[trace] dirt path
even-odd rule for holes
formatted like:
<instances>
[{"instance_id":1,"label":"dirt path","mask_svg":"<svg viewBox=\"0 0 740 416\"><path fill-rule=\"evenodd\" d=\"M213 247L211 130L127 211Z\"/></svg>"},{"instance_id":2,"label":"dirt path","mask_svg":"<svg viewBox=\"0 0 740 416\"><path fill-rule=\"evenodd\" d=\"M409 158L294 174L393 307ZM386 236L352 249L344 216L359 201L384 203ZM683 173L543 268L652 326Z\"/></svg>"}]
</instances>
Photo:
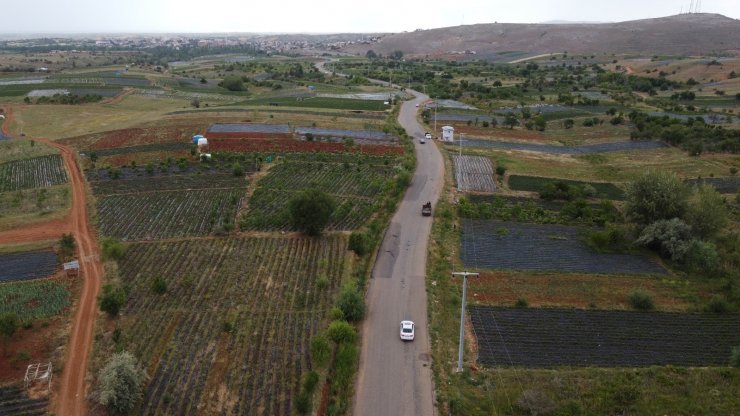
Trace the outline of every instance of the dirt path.
<instances>
[{"instance_id":1,"label":"dirt path","mask_svg":"<svg viewBox=\"0 0 740 416\"><path fill-rule=\"evenodd\" d=\"M10 126L13 120L13 114L11 106L7 106L3 108L4 112L5 119L3 123L2 122L2 127L0 131L3 134L0 134L9 137L10 135Z\"/></svg>"},{"instance_id":2,"label":"dirt path","mask_svg":"<svg viewBox=\"0 0 740 416\"><path fill-rule=\"evenodd\" d=\"M96 303L103 271L98 252L96 237L88 221L84 178L77 164L74 151L68 147L45 139L35 139L60 150L69 174L72 193L72 207L66 226L74 235L77 243L81 275L84 280L82 292L77 308L67 349L67 354L56 404L55 414L62 416L78 416L87 414L85 380L89 356L92 344L94 323L96 314Z\"/></svg>"},{"instance_id":3,"label":"dirt path","mask_svg":"<svg viewBox=\"0 0 740 416\"><path fill-rule=\"evenodd\" d=\"M15 244L40 241L57 240L61 238L63 234L69 233L71 229L70 224L70 215L64 218L41 223L32 224L24 227L0 231L0 241L3 244Z\"/></svg>"}]
</instances>

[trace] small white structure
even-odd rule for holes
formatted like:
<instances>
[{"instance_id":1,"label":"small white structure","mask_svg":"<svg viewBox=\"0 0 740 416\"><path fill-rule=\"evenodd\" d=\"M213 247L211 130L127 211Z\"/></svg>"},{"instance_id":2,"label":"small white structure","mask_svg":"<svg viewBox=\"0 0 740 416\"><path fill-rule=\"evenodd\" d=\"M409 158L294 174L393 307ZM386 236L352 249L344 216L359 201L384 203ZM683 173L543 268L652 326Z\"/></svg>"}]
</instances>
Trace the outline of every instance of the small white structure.
<instances>
[{"instance_id":1,"label":"small white structure","mask_svg":"<svg viewBox=\"0 0 740 416\"><path fill-rule=\"evenodd\" d=\"M454 127L450 126L443 126L442 129L442 141L445 142L453 142L454 140Z\"/></svg>"},{"instance_id":2,"label":"small white structure","mask_svg":"<svg viewBox=\"0 0 740 416\"><path fill-rule=\"evenodd\" d=\"M208 143L207 138L203 137L202 137L198 139L197 144L199 148L208 146Z\"/></svg>"},{"instance_id":3,"label":"small white structure","mask_svg":"<svg viewBox=\"0 0 740 416\"><path fill-rule=\"evenodd\" d=\"M74 276L78 275L80 266L79 267L79 262L78 260L74 260L70 262L68 262L63 264L63 268L66 273L67 276Z\"/></svg>"},{"instance_id":4,"label":"small white structure","mask_svg":"<svg viewBox=\"0 0 740 416\"><path fill-rule=\"evenodd\" d=\"M24 378L24 382L25 388L28 388L34 381L39 380L48 384L46 389L50 389L51 382L52 378L52 366L51 361L47 363L42 363L32 364L28 365Z\"/></svg>"}]
</instances>

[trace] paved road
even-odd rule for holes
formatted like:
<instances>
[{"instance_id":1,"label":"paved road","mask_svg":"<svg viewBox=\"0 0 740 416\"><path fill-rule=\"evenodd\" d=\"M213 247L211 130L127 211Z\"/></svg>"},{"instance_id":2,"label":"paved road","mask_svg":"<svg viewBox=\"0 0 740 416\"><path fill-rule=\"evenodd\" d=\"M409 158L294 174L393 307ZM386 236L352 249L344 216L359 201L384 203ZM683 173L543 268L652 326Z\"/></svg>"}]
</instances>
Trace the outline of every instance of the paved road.
<instances>
[{"instance_id":1,"label":"paved road","mask_svg":"<svg viewBox=\"0 0 740 416\"><path fill-rule=\"evenodd\" d=\"M427 300L425 282L427 245L431 228L431 218L421 216L421 205L428 201L437 202L443 184L444 166L442 156L434 143L420 144L418 140L424 132L416 120L416 104L429 98L419 93L409 91L417 97L403 104L399 118L400 123L414 140L417 158L417 167L412 183L392 220L381 247L367 293L367 316L363 323L361 356L353 413L357 416L436 415L431 368L431 352L427 319ZM412 342L404 342L399 339L400 321L405 319L413 320L416 324L416 339Z\"/></svg>"}]
</instances>

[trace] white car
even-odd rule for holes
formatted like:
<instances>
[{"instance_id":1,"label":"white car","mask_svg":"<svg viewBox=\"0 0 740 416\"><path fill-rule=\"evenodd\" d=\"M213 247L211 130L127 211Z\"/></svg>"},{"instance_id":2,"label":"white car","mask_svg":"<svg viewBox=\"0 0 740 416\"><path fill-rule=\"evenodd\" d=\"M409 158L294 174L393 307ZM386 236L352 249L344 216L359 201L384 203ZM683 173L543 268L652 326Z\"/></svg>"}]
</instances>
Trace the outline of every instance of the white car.
<instances>
[{"instance_id":1,"label":"white car","mask_svg":"<svg viewBox=\"0 0 740 416\"><path fill-rule=\"evenodd\" d=\"M427 140L431 140L432 138L432 134L428 132L426 132L425 135L425 139Z\"/></svg>"},{"instance_id":2,"label":"white car","mask_svg":"<svg viewBox=\"0 0 740 416\"><path fill-rule=\"evenodd\" d=\"M415 325L413 321L403 320L405 321L401 321L400 328L400 336L401 340L407 341L413 341L415 332Z\"/></svg>"}]
</instances>

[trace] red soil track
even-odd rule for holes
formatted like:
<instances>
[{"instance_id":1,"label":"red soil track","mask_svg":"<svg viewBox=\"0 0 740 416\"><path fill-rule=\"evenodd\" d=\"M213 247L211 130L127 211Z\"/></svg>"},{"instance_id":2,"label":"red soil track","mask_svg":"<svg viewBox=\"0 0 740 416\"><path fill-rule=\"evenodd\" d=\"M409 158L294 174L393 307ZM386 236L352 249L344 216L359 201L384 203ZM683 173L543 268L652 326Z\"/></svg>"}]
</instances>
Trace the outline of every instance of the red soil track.
<instances>
[{"instance_id":1,"label":"red soil track","mask_svg":"<svg viewBox=\"0 0 740 416\"><path fill-rule=\"evenodd\" d=\"M11 122L12 122L13 118L12 108L8 106L4 108L4 113L5 119L3 123L2 124L2 128L1 130L3 135L7 136L11 136L9 131Z\"/></svg>"},{"instance_id":2,"label":"red soil track","mask_svg":"<svg viewBox=\"0 0 740 416\"><path fill-rule=\"evenodd\" d=\"M72 193L72 207L63 227L49 229L49 223L34 227L29 227L25 231L35 229L40 230L27 235L33 239L42 234L56 233L59 235L67 229L74 234L77 243L83 287L72 326L60 388L56 403L56 414L62 416L77 416L87 414L85 384L85 378L93 337L93 331L96 314L96 300L99 292L103 269L100 261L95 234L88 221L84 178L76 162L74 150L46 139L35 139L60 150L69 174ZM46 225L48 233L41 232Z\"/></svg>"}]
</instances>

